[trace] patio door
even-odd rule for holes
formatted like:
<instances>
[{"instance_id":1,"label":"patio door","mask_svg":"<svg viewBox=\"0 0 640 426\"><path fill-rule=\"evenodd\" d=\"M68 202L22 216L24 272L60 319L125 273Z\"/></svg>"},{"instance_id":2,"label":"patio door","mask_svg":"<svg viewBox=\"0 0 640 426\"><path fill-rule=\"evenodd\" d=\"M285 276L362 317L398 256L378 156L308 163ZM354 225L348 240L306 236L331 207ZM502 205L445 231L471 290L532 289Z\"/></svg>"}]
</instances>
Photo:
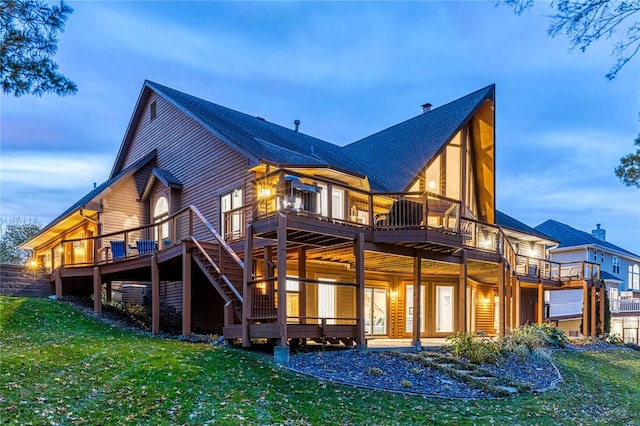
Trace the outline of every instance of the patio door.
<instances>
[{"instance_id":1,"label":"patio door","mask_svg":"<svg viewBox=\"0 0 640 426\"><path fill-rule=\"evenodd\" d=\"M413 324L415 316L414 307L413 305L414 299L413 293L414 289L414 284L405 285L405 333L410 335L413 331ZM421 285L420 320L420 329L421 333L425 333L426 327L426 292L427 294L426 285Z\"/></svg>"},{"instance_id":2,"label":"patio door","mask_svg":"<svg viewBox=\"0 0 640 426\"><path fill-rule=\"evenodd\" d=\"M446 286L436 285L436 304L435 333L452 333L454 330L454 288L451 286Z\"/></svg>"},{"instance_id":3,"label":"patio door","mask_svg":"<svg viewBox=\"0 0 640 426\"><path fill-rule=\"evenodd\" d=\"M387 335L387 289L369 288L365 288L365 302L364 306L365 318L365 334L370 335Z\"/></svg>"}]
</instances>

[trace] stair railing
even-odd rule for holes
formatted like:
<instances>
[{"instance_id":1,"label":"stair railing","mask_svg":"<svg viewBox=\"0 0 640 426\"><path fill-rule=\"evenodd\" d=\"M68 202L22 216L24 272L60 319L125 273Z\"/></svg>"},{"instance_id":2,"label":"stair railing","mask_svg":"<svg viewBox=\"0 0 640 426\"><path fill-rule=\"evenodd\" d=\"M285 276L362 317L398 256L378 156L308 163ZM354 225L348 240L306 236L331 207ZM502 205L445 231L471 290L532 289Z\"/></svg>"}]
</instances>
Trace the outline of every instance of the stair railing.
<instances>
[{"instance_id":1,"label":"stair railing","mask_svg":"<svg viewBox=\"0 0 640 426\"><path fill-rule=\"evenodd\" d=\"M236 288L221 271L217 264L213 260L206 251L196 239L195 237L191 236L191 240L197 247L202 254L207 260L211 266L215 269L218 275L224 282L226 286L230 288L230 289L236 297L242 304L243 298L239 293Z\"/></svg>"}]
</instances>

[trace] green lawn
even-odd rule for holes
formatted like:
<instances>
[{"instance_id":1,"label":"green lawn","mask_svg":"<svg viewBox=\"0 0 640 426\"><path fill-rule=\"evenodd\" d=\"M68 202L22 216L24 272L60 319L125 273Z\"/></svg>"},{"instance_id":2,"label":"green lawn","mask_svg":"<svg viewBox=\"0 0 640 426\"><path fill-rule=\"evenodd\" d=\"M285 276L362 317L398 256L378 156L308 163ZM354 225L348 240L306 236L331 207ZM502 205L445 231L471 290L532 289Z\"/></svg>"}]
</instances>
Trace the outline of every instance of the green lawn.
<instances>
[{"instance_id":1,"label":"green lawn","mask_svg":"<svg viewBox=\"0 0 640 426\"><path fill-rule=\"evenodd\" d=\"M96 321L61 302L48 300L0 297L0 391L0 422L11 424L293 424L495 424L499 425L532 424L638 424L640 420L640 351L559 352L553 355L565 379L558 391L503 400L477 401L453 401L392 394L324 383L284 371L263 354L143 336Z\"/></svg>"}]
</instances>

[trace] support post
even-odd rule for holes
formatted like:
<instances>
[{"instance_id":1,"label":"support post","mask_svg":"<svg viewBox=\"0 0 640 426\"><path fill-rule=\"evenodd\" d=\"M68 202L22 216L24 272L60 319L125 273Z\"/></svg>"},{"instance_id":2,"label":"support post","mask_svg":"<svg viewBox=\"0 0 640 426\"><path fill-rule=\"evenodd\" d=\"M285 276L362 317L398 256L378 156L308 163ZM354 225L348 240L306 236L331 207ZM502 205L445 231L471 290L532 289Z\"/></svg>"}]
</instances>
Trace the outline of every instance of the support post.
<instances>
[{"instance_id":1,"label":"support post","mask_svg":"<svg viewBox=\"0 0 640 426\"><path fill-rule=\"evenodd\" d=\"M94 303L94 312L98 314L102 314L102 306L101 295L102 285L99 267L93 267L93 281Z\"/></svg>"},{"instance_id":2,"label":"support post","mask_svg":"<svg viewBox=\"0 0 640 426\"><path fill-rule=\"evenodd\" d=\"M280 328L280 339L279 346L287 347L287 323L286 300L286 267L287 245L287 218L285 214L280 213L278 218L277 239L277 281L278 287L277 291L278 299L277 317Z\"/></svg>"},{"instance_id":3,"label":"support post","mask_svg":"<svg viewBox=\"0 0 640 426\"><path fill-rule=\"evenodd\" d=\"M414 345L419 352L421 349L421 341L420 337L421 331L421 325L422 319L420 314L421 312L421 259L417 252L414 261L414 275L413 282L414 280L413 303L413 338L412 345Z\"/></svg>"},{"instance_id":4,"label":"support post","mask_svg":"<svg viewBox=\"0 0 640 426\"><path fill-rule=\"evenodd\" d=\"M601 337L604 337L605 331L605 299L607 298L606 285L603 283L600 288L600 298L599 315L601 327L600 328L600 333Z\"/></svg>"},{"instance_id":5,"label":"support post","mask_svg":"<svg viewBox=\"0 0 640 426\"><path fill-rule=\"evenodd\" d=\"M596 302L596 290L595 285L591 285L591 311L590 309L591 317L591 322L590 335L591 337L595 337L597 333L596 332L596 317L597 313Z\"/></svg>"},{"instance_id":6,"label":"support post","mask_svg":"<svg viewBox=\"0 0 640 426\"><path fill-rule=\"evenodd\" d=\"M160 331L160 287L159 270L156 253L151 256L151 272L152 298L151 302L152 308L152 333L157 335Z\"/></svg>"},{"instance_id":7,"label":"support post","mask_svg":"<svg viewBox=\"0 0 640 426\"><path fill-rule=\"evenodd\" d=\"M60 275L60 271L57 271L55 275L55 294L57 299L59 299L63 297L62 281L62 279Z\"/></svg>"},{"instance_id":8,"label":"support post","mask_svg":"<svg viewBox=\"0 0 640 426\"><path fill-rule=\"evenodd\" d=\"M509 273L509 276L505 278L505 320L506 323L505 326L507 332L510 333L513 328L511 322L511 296L512 298L511 286L513 277L513 273Z\"/></svg>"},{"instance_id":9,"label":"support post","mask_svg":"<svg viewBox=\"0 0 640 426\"><path fill-rule=\"evenodd\" d=\"M365 271L364 248L364 233L358 233L354 242L355 268L357 290L356 306L357 328L357 344L362 348L366 348L365 329L365 314L364 310L365 296Z\"/></svg>"},{"instance_id":10,"label":"support post","mask_svg":"<svg viewBox=\"0 0 640 426\"><path fill-rule=\"evenodd\" d=\"M501 259L499 266L499 281L498 285L499 307L499 333L501 337L505 335L505 279L505 265Z\"/></svg>"},{"instance_id":11,"label":"support post","mask_svg":"<svg viewBox=\"0 0 640 426\"><path fill-rule=\"evenodd\" d=\"M244 257L243 286L242 324L242 347L246 348L250 347L249 328L249 318L251 315L253 289L253 285L249 287L249 281L252 281L253 261L253 228L250 223L246 228L245 238Z\"/></svg>"},{"instance_id":12,"label":"support post","mask_svg":"<svg viewBox=\"0 0 640 426\"><path fill-rule=\"evenodd\" d=\"M182 324L182 336L191 336L191 298L192 294L191 289L191 258L192 256L190 251L187 247L189 243L185 242L183 243L182 276L182 296L183 301Z\"/></svg>"},{"instance_id":13,"label":"support post","mask_svg":"<svg viewBox=\"0 0 640 426\"><path fill-rule=\"evenodd\" d=\"M583 281L583 311L582 326L583 330L582 331L583 337L589 337L588 328L589 330L588 316L589 298L588 285L586 281Z\"/></svg>"},{"instance_id":14,"label":"support post","mask_svg":"<svg viewBox=\"0 0 640 426\"><path fill-rule=\"evenodd\" d=\"M544 321L544 293L543 286L541 282L539 282L538 285L538 296L537 313L538 319L537 323L541 325Z\"/></svg>"},{"instance_id":15,"label":"support post","mask_svg":"<svg viewBox=\"0 0 640 426\"><path fill-rule=\"evenodd\" d=\"M307 285L306 281L300 281L299 284L299 316L301 317L300 322L302 324L306 324L306 318L307 313L306 311ZM303 280L307 278L306 267L306 247L300 247L298 251L298 277Z\"/></svg>"},{"instance_id":16,"label":"support post","mask_svg":"<svg viewBox=\"0 0 640 426\"><path fill-rule=\"evenodd\" d=\"M106 281L106 300L107 302L111 302L112 300L112 282L113 281L110 280Z\"/></svg>"},{"instance_id":17,"label":"support post","mask_svg":"<svg viewBox=\"0 0 640 426\"><path fill-rule=\"evenodd\" d=\"M514 327L518 328L521 324L521 283L517 274L512 274L514 282L514 289L513 293L514 300L513 309Z\"/></svg>"},{"instance_id":18,"label":"support post","mask_svg":"<svg viewBox=\"0 0 640 426\"><path fill-rule=\"evenodd\" d=\"M458 310L459 310L458 321L459 323L457 328L459 332L467 333L467 295L468 275L467 252L463 249L461 253L461 270L460 277L458 295L459 299Z\"/></svg>"}]
</instances>

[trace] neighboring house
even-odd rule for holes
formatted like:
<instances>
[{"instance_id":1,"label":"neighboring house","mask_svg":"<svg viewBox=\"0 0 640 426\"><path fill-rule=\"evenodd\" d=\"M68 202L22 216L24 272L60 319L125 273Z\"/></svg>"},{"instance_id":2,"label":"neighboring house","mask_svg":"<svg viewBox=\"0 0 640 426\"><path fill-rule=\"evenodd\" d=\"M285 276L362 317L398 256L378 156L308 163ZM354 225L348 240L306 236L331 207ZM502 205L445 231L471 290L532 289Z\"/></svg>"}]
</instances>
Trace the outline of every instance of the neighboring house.
<instances>
[{"instance_id":1,"label":"neighboring house","mask_svg":"<svg viewBox=\"0 0 640 426\"><path fill-rule=\"evenodd\" d=\"M595 295L599 288L599 265L584 261L570 268L544 260L542 248L551 238L495 211L495 168L494 85L488 86L436 109L425 108L420 115L343 147L303 134L297 124L293 130L148 81L144 84L108 181L94 189L22 246L32 250L38 263L50 268L56 296L74 293L94 294L94 309L100 313L103 290L109 299L114 289L142 288L152 304L154 333L159 331L159 302L170 303L183 313L183 334L199 331L222 333L226 339L241 339L246 347L255 338L275 339L283 353L290 338L366 343L368 337L409 338L419 347L423 337L444 337L461 330L503 334L523 323L544 320L542 297L544 290L574 284Z\"/></svg>"},{"instance_id":2,"label":"neighboring house","mask_svg":"<svg viewBox=\"0 0 640 426\"><path fill-rule=\"evenodd\" d=\"M560 243L549 249L549 259L559 262L588 261L599 265L601 277L609 291L611 318L611 334L617 334L623 337L625 341L639 343L640 301L640 256L606 241L606 233L599 223L590 234L553 220L548 220L535 228L547 234ZM582 290L567 290L551 291L546 295L549 308L549 317L554 320L570 335L578 335L582 313L583 295Z\"/></svg>"}]
</instances>

